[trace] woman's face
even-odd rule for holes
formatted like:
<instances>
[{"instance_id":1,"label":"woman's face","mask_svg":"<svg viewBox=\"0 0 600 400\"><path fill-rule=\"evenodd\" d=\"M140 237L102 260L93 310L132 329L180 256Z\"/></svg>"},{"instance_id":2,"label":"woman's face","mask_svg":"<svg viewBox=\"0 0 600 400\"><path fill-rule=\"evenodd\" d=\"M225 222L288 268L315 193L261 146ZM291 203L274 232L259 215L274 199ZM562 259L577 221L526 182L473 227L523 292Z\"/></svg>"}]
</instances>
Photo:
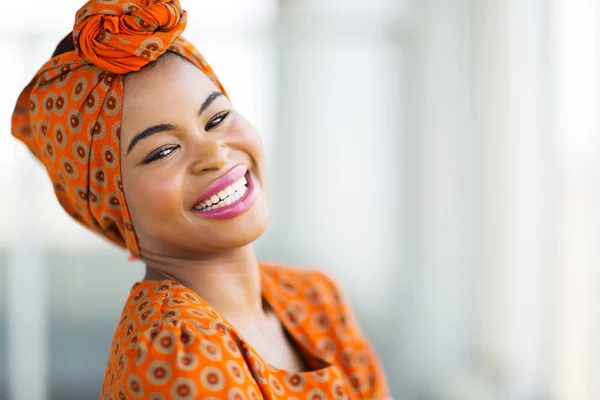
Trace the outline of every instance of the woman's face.
<instances>
[{"instance_id":1,"label":"woman's face","mask_svg":"<svg viewBox=\"0 0 600 400\"><path fill-rule=\"evenodd\" d=\"M151 67L125 76L123 116L121 131L121 167L125 195L142 254L155 254L178 257L185 257L222 252L249 244L262 234L268 222L268 212L265 193L263 148L258 133L232 106L205 74L191 63L176 55L165 54Z\"/></svg>"}]
</instances>

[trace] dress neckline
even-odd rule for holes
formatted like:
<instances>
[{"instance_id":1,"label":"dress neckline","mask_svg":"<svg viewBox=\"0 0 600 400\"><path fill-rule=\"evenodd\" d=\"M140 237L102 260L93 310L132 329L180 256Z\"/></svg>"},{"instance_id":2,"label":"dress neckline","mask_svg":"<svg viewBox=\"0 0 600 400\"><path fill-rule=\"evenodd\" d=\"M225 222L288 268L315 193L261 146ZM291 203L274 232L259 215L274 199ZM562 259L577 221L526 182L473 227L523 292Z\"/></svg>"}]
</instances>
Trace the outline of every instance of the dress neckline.
<instances>
[{"instance_id":1,"label":"dress neckline","mask_svg":"<svg viewBox=\"0 0 600 400\"><path fill-rule=\"evenodd\" d=\"M235 337L242 342L249 352L259 358L261 363L265 366L272 372L285 375L294 374L316 376L321 378L331 373L339 375L335 365L318 356L318 352L316 348L309 343L297 327L292 326L288 318L285 317L287 311L274 293L273 282L269 282L268 273L264 270L270 266L260 264L260 272L262 300L270 306L285 331L290 337L297 348L301 353L309 368L307 371L291 371L282 369L267 362L251 345L227 318L207 301L193 290L182 284L172 279L156 280L143 280L135 284L135 286L144 285L158 286L171 283L180 287L188 291L199 299L201 305L207 306L216 313L219 318L233 331Z\"/></svg>"}]
</instances>

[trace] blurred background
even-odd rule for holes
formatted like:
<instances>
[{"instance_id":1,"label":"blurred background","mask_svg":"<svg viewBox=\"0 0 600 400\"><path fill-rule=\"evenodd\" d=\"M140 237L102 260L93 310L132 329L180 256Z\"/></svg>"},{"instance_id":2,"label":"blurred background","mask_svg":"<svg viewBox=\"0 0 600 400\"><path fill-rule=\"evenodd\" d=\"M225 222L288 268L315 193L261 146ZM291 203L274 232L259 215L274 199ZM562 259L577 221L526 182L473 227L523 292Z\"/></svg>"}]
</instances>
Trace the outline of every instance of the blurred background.
<instances>
[{"instance_id":1,"label":"blurred background","mask_svg":"<svg viewBox=\"0 0 600 400\"><path fill-rule=\"evenodd\" d=\"M181 0L190 17L186 35L200 49L218 73L236 106L262 133L267 155L272 216L269 229L256 245L262 259L322 267L342 283L364 329L380 354L396 400L600 400L600 112L600 1L589 0ZM75 224L59 207L43 169L10 134L10 117L18 94L68 31L82 0L5 2L0 37L2 53L0 72L0 230L0 399L95 399L98 395L112 335L131 284L142 277L143 265L127 262L126 254Z\"/></svg>"}]
</instances>

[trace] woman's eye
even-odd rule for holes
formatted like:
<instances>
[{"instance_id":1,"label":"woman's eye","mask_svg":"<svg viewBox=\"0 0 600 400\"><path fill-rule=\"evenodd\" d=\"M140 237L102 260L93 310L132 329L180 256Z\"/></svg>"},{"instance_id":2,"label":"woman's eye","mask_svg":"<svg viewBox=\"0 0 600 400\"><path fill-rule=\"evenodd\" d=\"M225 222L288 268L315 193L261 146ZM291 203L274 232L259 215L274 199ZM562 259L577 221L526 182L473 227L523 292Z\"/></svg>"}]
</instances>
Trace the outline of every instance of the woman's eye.
<instances>
[{"instance_id":1,"label":"woman's eye","mask_svg":"<svg viewBox=\"0 0 600 400\"><path fill-rule=\"evenodd\" d=\"M207 131L219 125L226 119L230 112L226 111L222 111L224 112L219 113L212 118L207 124L205 128L206 132Z\"/></svg>"},{"instance_id":2,"label":"woman's eye","mask_svg":"<svg viewBox=\"0 0 600 400\"><path fill-rule=\"evenodd\" d=\"M169 147L165 147L158 149L152 153L145 159L143 163L147 164L165 157L172 153L178 146L167 146Z\"/></svg>"}]
</instances>

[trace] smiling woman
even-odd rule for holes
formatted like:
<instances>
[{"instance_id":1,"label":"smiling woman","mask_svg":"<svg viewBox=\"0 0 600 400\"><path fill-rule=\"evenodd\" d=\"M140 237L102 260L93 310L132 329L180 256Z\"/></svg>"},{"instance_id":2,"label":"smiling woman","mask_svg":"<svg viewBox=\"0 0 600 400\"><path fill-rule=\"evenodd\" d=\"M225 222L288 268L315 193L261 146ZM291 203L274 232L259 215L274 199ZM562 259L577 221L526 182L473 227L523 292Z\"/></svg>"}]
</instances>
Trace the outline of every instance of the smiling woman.
<instances>
[{"instance_id":1,"label":"smiling woman","mask_svg":"<svg viewBox=\"0 0 600 400\"><path fill-rule=\"evenodd\" d=\"M187 15L177 0L89 1L77 13L74 28L19 96L12 120L12 131L45 166L60 204L74 219L128 250L146 265L146 276L132 287L113 340L100 399L142 398L157 399L233 398L382 399L389 396L385 375L369 342L361 332L337 284L320 271L259 263L252 244L266 229L268 218L263 147L256 129L234 109L216 75L197 50L180 36L186 25Z\"/></svg>"}]
</instances>

